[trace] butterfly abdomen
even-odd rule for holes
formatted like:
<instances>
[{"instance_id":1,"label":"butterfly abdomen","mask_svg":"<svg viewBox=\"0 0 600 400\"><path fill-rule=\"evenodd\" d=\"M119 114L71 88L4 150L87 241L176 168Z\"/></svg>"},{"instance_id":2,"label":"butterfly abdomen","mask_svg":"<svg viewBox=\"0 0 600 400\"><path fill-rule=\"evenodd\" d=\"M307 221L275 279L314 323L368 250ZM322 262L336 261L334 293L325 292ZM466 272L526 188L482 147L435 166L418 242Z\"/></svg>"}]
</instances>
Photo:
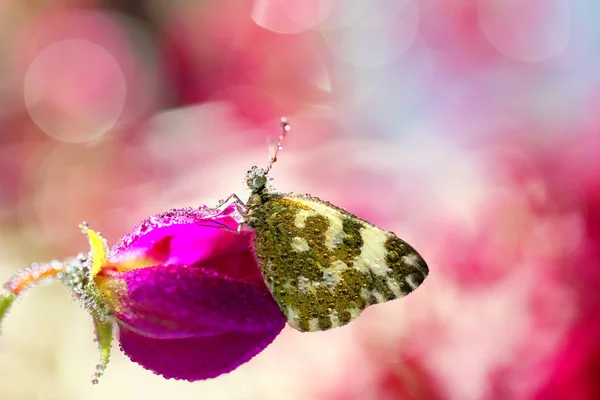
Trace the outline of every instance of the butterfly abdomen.
<instances>
[{"instance_id":1,"label":"butterfly abdomen","mask_svg":"<svg viewBox=\"0 0 600 400\"><path fill-rule=\"evenodd\" d=\"M257 258L268 287L293 328L303 331L318 331L344 325L354 319L369 305L395 299L405 295L421 284L428 272L425 262L411 247L391 233L382 230L336 207L317 199L305 196L273 194L263 197L261 202L256 202L252 205L249 217L255 230L255 249Z\"/></svg>"}]
</instances>

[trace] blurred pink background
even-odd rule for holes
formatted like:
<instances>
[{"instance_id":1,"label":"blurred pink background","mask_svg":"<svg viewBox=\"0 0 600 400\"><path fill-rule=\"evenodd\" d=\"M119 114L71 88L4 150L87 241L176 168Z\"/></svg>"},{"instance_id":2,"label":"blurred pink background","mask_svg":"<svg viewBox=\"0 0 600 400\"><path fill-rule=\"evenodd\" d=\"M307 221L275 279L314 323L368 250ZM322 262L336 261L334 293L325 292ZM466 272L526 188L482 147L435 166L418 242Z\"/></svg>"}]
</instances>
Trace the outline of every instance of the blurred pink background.
<instances>
[{"instance_id":1,"label":"blurred pink background","mask_svg":"<svg viewBox=\"0 0 600 400\"><path fill-rule=\"evenodd\" d=\"M372 307L350 326L323 333L301 334L288 328L260 355L236 371L211 381L191 383L165 380L132 363L117 351L101 384L94 387L88 382L97 358L89 317L59 285L36 289L16 305L6 321L0 341L0 399L314 399L318 400L473 399L600 399L600 112L599 4L581 0L303 0L106 1L95 0L0 0L0 272L5 279L16 269L34 262L66 257L88 248L76 225L84 219L114 243L144 217L178 206L214 205L234 191L244 197L243 176L249 166L267 164L269 139L278 136L278 117L287 115L293 130L272 173L279 191L307 192L341 206L398 235L415 246L429 263L431 273L424 286L403 300Z\"/></svg>"}]
</instances>

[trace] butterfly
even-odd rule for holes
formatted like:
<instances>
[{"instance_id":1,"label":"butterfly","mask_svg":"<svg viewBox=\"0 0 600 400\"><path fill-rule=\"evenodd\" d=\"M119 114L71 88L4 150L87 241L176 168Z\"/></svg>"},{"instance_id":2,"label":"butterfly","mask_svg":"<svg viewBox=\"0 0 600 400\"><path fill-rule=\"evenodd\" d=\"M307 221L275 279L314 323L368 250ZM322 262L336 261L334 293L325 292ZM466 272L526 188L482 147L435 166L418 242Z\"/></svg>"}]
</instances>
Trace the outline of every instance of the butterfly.
<instances>
[{"instance_id":1,"label":"butterfly","mask_svg":"<svg viewBox=\"0 0 600 400\"><path fill-rule=\"evenodd\" d=\"M278 193L272 189L269 183L268 173L277 159L277 154L291 127L283 117L281 121L282 130L275 153L266 168L253 167L246 173L246 183L251 192L248 202L244 203L235 195L229 196L233 201L244 218L243 225L254 231L253 248L266 284L293 329L305 332L322 331L345 325L358 317L368 306L400 298L410 293L422 284L429 272L427 264L415 249L391 232L385 231L339 207L315 197L307 195Z\"/></svg>"}]
</instances>

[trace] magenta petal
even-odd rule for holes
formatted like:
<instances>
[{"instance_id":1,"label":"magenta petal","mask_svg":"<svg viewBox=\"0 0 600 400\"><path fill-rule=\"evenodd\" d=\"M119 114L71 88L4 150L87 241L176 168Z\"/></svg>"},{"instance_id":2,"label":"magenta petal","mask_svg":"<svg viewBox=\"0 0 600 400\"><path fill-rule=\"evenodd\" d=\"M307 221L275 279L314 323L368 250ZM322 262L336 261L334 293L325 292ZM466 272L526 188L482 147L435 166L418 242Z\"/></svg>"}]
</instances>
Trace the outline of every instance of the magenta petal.
<instances>
[{"instance_id":1,"label":"magenta petal","mask_svg":"<svg viewBox=\"0 0 600 400\"><path fill-rule=\"evenodd\" d=\"M239 223L235 210L230 207L222 212L205 209L185 209L175 210L147 219L113 249L110 265L98 275L98 283L112 306L111 311L119 324L121 348L132 360L165 377L190 380L208 379L230 371L247 361L271 343L285 325L286 319L265 284L251 248L252 233L234 233Z\"/></svg>"},{"instance_id":2,"label":"magenta petal","mask_svg":"<svg viewBox=\"0 0 600 400\"><path fill-rule=\"evenodd\" d=\"M263 282L251 283L236 281L200 266L187 267L183 266L156 266L130 271L119 275L127 284L127 294L120 298L121 307L114 312L115 317L136 331L150 337L166 339L205 336L225 331L254 332L277 328L285 323L285 318Z\"/></svg>"},{"instance_id":3,"label":"magenta petal","mask_svg":"<svg viewBox=\"0 0 600 400\"><path fill-rule=\"evenodd\" d=\"M227 332L210 337L167 340L153 339L142 336L125 328L120 327L120 341L122 349L131 360L154 372L167 378L180 379L192 381L214 378L224 373L228 373L249 360L271 343L283 327L283 324L275 328L261 332L254 333L238 332Z\"/></svg>"},{"instance_id":4,"label":"magenta petal","mask_svg":"<svg viewBox=\"0 0 600 400\"><path fill-rule=\"evenodd\" d=\"M164 265L188 265L201 264L206 268L218 271L238 280L262 281L262 276L250 249L252 233L233 233L237 228L239 215L232 206L220 212L210 209L174 209L147 219L134 229L134 233L126 236L112 250L111 262L117 264L125 259L144 256L152 258Z\"/></svg>"}]
</instances>

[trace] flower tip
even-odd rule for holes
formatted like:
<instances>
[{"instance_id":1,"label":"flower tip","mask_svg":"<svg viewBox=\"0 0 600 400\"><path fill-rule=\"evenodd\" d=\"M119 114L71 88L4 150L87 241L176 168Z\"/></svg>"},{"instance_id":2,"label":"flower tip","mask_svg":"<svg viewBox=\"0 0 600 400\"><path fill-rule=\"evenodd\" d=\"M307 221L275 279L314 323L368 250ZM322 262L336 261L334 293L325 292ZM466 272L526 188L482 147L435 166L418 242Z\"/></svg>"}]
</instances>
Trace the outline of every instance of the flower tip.
<instances>
[{"instance_id":1,"label":"flower tip","mask_svg":"<svg viewBox=\"0 0 600 400\"><path fill-rule=\"evenodd\" d=\"M84 221L78 225L82 232L82 233L86 234L89 228L89 227L88 223L85 221Z\"/></svg>"},{"instance_id":2,"label":"flower tip","mask_svg":"<svg viewBox=\"0 0 600 400\"><path fill-rule=\"evenodd\" d=\"M79 226L84 234L88 236L91 258L92 262L90 272L91 278L95 277L101 269L107 262L108 258L108 247L106 241L99 232L97 232L89 228L87 222L82 222Z\"/></svg>"}]
</instances>

